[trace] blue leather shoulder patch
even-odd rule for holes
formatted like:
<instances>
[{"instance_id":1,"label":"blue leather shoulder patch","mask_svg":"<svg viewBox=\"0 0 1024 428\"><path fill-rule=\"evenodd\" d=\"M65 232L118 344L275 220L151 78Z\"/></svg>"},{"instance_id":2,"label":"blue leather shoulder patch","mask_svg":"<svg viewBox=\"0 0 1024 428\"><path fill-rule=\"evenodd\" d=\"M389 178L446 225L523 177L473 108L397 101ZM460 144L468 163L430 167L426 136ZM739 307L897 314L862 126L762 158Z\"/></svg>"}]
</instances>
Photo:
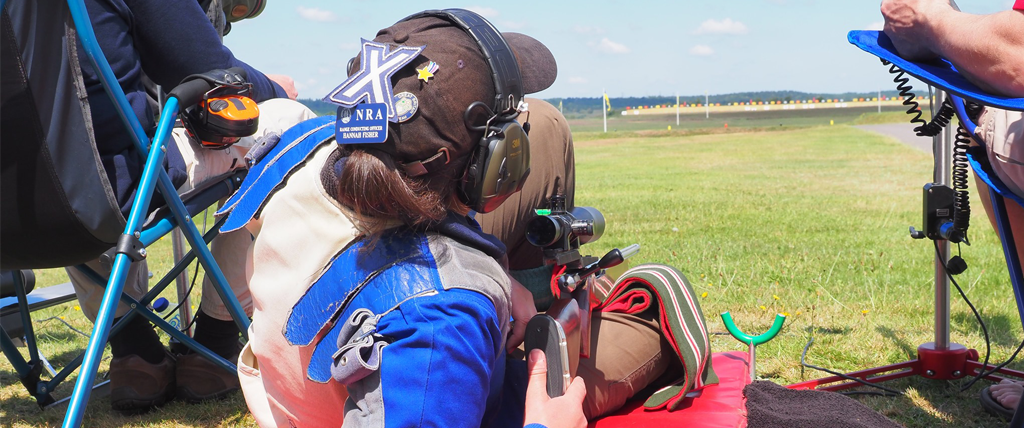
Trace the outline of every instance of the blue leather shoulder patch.
<instances>
[{"instance_id":1,"label":"blue leather shoulder patch","mask_svg":"<svg viewBox=\"0 0 1024 428\"><path fill-rule=\"evenodd\" d=\"M251 168L242 184L217 213L218 216L230 212L229 217L221 228L222 233L239 229L251 220L262 208L268 198L302 162L322 144L331 140L334 136L334 116L325 116L311 119L300 123L285 131L277 145L258 163Z\"/></svg>"},{"instance_id":2,"label":"blue leather shoulder patch","mask_svg":"<svg viewBox=\"0 0 1024 428\"><path fill-rule=\"evenodd\" d=\"M848 41L865 51L894 64L903 70L929 84L933 85L970 100L986 105L998 107L1009 110L1024 110L1024 98L1010 98L987 93L963 77L949 62L942 60L923 62L910 61L900 57L888 36L879 31L851 31L848 35Z\"/></svg>"},{"instance_id":3,"label":"blue leather shoulder patch","mask_svg":"<svg viewBox=\"0 0 1024 428\"><path fill-rule=\"evenodd\" d=\"M429 249L426 234L406 231L387 233L371 247L367 248L367 239L356 241L332 260L325 273L315 281L292 308L283 333L291 345L305 346L317 342L307 372L307 378L323 384L331 379L332 356L337 349L337 340L343 323L357 308L366 308L378 315L396 307L408 298L431 291L443 291L435 260Z\"/></svg>"}]
</instances>

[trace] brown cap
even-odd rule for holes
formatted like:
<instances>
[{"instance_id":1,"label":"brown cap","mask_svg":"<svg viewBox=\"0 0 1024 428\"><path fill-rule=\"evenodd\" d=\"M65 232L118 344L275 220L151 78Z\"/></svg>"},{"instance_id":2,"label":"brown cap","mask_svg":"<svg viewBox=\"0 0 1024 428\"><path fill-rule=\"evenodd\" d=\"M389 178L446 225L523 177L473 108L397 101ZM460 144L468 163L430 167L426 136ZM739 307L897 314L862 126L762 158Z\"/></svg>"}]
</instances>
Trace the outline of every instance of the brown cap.
<instances>
[{"instance_id":1,"label":"brown cap","mask_svg":"<svg viewBox=\"0 0 1024 428\"><path fill-rule=\"evenodd\" d=\"M425 47L420 55L393 75L392 80L396 97L405 92L412 94L418 103L418 109L411 117L398 123L390 122L388 140L381 144L358 145L361 149L377 150L387 153L395 160L405 165L408 174L414 176L427 173L420 163L430 161L430 172L437 170L460 171L482 137L481 132L468 129L464 117L467 107L478 101L494 109L495 89L493 73L479 45L470 34L447 19L435 16L425 16L402 21L379 31L374 41L395 46ZM542 43L526 35L515 33L501 33L515 55L520 71L524 93L534 93L547 88L553 83L557 74L557 66L551 53ZM471 125L482 126L488 118L483 108L475 108L470 118ZM425 81L420 79L418 70L431 63L436 63L438 69ZM359 70L358 56L348 69ZM447 166L439 167L447 160Z\"/></svg>"}]
</instances>

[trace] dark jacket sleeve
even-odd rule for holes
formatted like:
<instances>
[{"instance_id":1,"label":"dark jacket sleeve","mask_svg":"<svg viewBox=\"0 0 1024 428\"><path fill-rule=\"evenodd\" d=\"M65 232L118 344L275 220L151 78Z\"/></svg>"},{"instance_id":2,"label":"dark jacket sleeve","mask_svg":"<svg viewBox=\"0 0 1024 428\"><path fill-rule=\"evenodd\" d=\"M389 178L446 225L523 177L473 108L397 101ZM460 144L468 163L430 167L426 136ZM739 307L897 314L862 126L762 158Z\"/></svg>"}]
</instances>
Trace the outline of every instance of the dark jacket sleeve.
<instances>
[{"instance_id":1,"label":"dark jacket sleeve","mask_svg":"<svg viewBox=\"0 0 1024 428\"><path fill-rule=\"evenodd\" d=\"M249 81L253 83L255 101L259 102L274 98L284 98L288 96L279 85L271 81L262 73L236 58L222 42L196 1L192 0L126 0L132 15L133 37L136 49L139 53L144 71L155 82L169 91L188 75L221 68L242 67L247 71Z\"/></svg>"}]
</instances>

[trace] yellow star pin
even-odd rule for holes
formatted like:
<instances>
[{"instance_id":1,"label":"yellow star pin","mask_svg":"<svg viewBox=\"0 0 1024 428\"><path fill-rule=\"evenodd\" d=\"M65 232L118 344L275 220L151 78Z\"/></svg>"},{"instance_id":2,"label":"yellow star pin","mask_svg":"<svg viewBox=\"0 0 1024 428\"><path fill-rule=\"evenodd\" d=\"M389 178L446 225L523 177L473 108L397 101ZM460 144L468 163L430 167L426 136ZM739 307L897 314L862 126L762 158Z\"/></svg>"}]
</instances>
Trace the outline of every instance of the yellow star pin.
<instances>
[{"instance_id":1,"label":"yellow star pin","mask_svg":"<svg viewBox=\"0 0 1024 428\"><path fill-rule=\"evenodd\" d=\"M434 76L434 74L430 71L429 71L427 67L423 67L425 68L417 69L418 73L418 79L425 81L423 82L428 82L430 78Z\"/></svg>"}]
</instances>

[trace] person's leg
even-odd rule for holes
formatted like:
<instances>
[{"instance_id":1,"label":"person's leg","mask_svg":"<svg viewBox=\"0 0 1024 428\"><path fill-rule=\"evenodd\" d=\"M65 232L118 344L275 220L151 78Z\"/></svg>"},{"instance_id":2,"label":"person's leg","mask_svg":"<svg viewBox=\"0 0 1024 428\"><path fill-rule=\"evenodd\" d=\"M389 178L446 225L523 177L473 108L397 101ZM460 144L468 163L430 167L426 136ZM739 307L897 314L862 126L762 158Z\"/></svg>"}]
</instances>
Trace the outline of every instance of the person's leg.
<instances>
[{"instance_id":1,"label":"person's leg","mask_svg":"<svg viewBox=\"0 0 1024 428\"><path fill-rule=\"evenodd\" d=\"M606 415L618 409L637 393L662 380L674 380L682 375L681 366L670 345L664 337L656 319L657 310L651 310L636 315L597 312L591 316L591 357L581 360L576 374L585 380L587 394L584 404L584 412L589 420Z\"/></svg>"},{"instance_id":2,"label":"person's leg","mask_svg":"<svg viewBox=\"0 0 1024 428\"><path fill-rule=\"evenodd\" d=\"M1012 231L1017 252L1018 261L1024 266L1024 209L1013 201L1008 199L1004 199L1011 230ZM981 199L990 222L994 229L998 230L995 220L994 209L989 196L989 187L982 180L975 179L978 198Z\"/></svg>"},{"instance_id":3,"label":"person's leg","mask_svg":"<svg viewBox=\"0 0 1024 428\"><path fill-rule=\"evenodd\" d=\"M1024 196L1024 113L987 108L979 120L977 134L985 143L988 159L994 173L1010 191L1020 196ZM1008 198L1004 198L1008 219L1016 248L1018 261L1024 267L1024 208ZM989 387L989 393L994 400L1007 409L1016 409L1024 387L1021 383L1005 380L999 384ZM983 204L991 225L998 230L990 197L990 189L986 183L975 178L977 193Z\"/></svg>"},{"instance_id":4,"label":"person's leg","mask_svg":"<svg viewBox=\"0 0 1024 428\"><path fill-rule=\"evenodd\" d=\"M240 331L215 289L208 275L203 282L202 302L196 316L194 339L218 355L232 362L236 361L241 350ZM239 389L240 385L236 374L224 370L200 355L192 352L178 357L178 364L176 376L178 397L190 402L198 402L222 398ZM251 314L252 302L248 287L248 281L252 271L251 253L253 240L247 230L241 230L218 236L211 244L211 250L217 263L221 268L234 294L247 314Z\"/></svg>"},{"instance_id":5,"label":"person's leg","mask_svg":"<svg viewBox=\"0 0 1024 428\"><path fill-rule=\"evenodd\" d=\"M298 123L315 117L311 110L296 101L285 99L271 99L260 104L259 128L253 136L242 138L239 142L224 150L211 150L203 148L186 136L184 130L175 129L174 139L186 167L188 180L179 191L184 191L200 185L209 180L233 169L245 167L244 157L252 146L260 139L274 133L279 134ZM252 313L252 300L248 290L248 281L252 271L251 253L252 237L246 230L218 235L211 244L211 251L235 295L247 315ZM209 323L208 320L232 322L232 318L213 286L211 279L207 276L203 280L202 301L196 323L196 339L216 351L219 346L212 343L204 343L207 337L220 337L229 335L226 329L233 328L236 343L238 332L233 323ZM221 356L236 357L238 349L225 349ZM217 324L212 335L206 335L204 324Z\"/></svg>"},{"instance_id":6,"label":"person's leg","mask_svg":"<svg viewBox=\"0 0 1024 428\"><path fill-rule=\"evenodd\" d=\"M111 404L114 409L129 413L139 413L164 403L173 397L175 368L174 360L169 357L152 325L141 316L135 316L116 334L109 336L112 356L109 372L111 387ZM68 267L66 270L78 296L83 312L90 320L95 321L106 285L97 283L76 267ZM123 292L137 299L142 297L148 289L148 269L145 261L131 263ZM109 277L110 267L95 260L85 264L102 277ZM114 324L131 309L122 303L117 306Z\"/></svg>"},{"instance_id":7,"label":"person's leg","mask_svg":"<svg viewBox=\"0 0 1024 428\"><path fill-rule=\"evenodd\" d=\"M271 99L260 104L260 125L255 135L244 138L226 150L207 150L187 138L183 132L175 132L175 139L186 165L189 177L185 188L202 185L205 181L236 168L244 167L244 156L257 140L273 133L280 134L292 126L316 116L307 107L295 101L283 99ZM208 274L203 280L201 302L196 318L194 340L220 356L233 362L237 360L241 347L239 341L240 331L213 284ZM248 231L241 230L219 235L211 242L211 251L235 296L247 315L251 316L253 308L248 285L252 272L252 238ZM188 401L195 402L221 398L240 388L237 375L227 372L197 354L187 354L179 357L177 373L178 395Z\"/></svg>"},{"instance_id":8,"label":"person's leg","mask_svg":"<svg viewBox=\"0 0 1024 428\"><path fill-rule=\"evenodd\" d=\"M312 111L299 102L286 99L271 99L260 104L260 121L258 130L253 136L244 138L226 150L207 150L186 139L177 141L188 169L190 185L198 185L211 178L244 164L244 156L257 140L271 134L280 134L296 124L315 117ZM239 350L238 341L239 332L219 295L214 288L210 277L206 276L203 281L200 310L197 316L195 337L197 341L225 358L236 359ZM218 235L211 244L211 251L236 297L247 315L252 315L252 299L248 289L248 281L252 274L252 238L248 231L242 230Z\"/></svg>"}]
</instances>

